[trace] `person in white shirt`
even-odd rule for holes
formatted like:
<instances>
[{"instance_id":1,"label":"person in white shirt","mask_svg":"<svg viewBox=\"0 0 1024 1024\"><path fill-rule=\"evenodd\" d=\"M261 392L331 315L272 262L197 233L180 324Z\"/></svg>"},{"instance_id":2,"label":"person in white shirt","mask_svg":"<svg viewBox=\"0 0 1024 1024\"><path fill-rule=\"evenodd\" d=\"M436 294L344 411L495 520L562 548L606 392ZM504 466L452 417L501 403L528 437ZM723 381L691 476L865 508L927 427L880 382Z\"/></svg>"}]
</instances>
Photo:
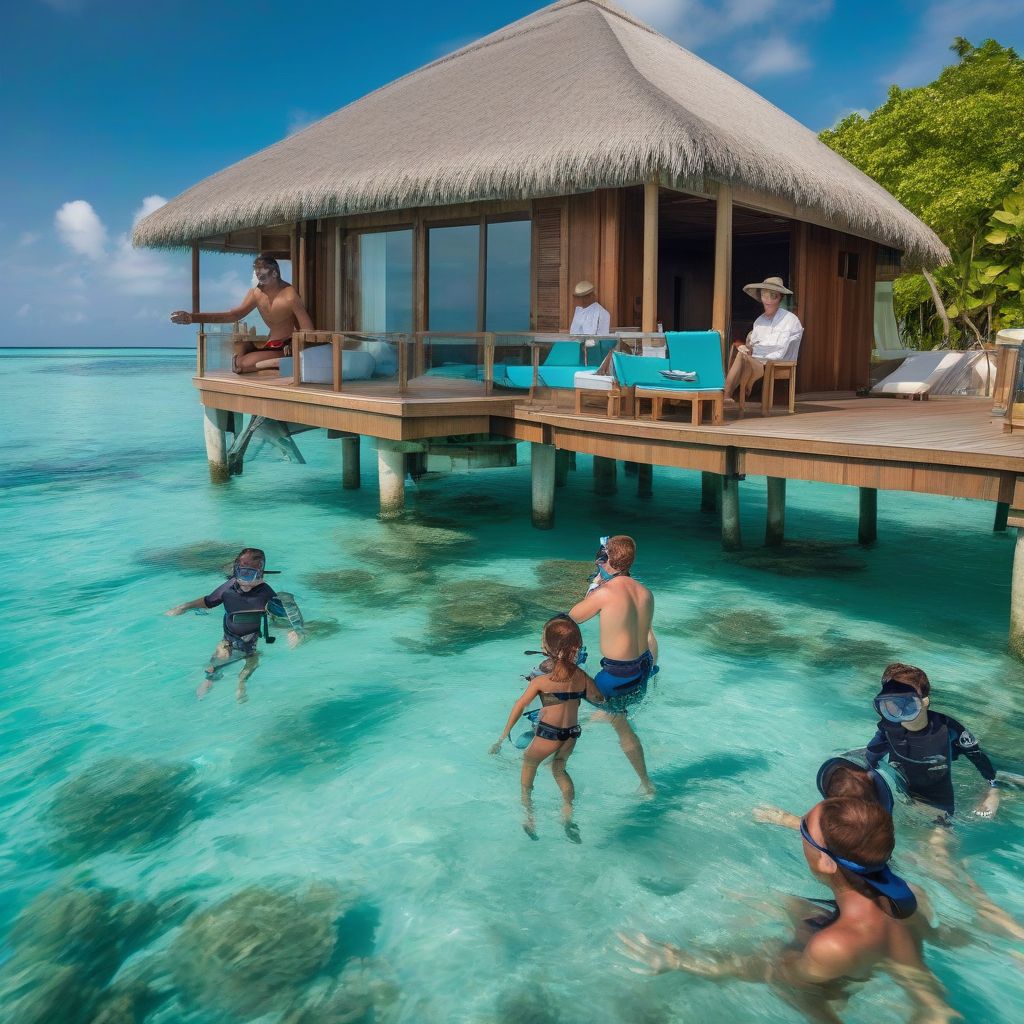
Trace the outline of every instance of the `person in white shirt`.
<instances>
[{"instance_id":1,"label":"person in white shirt","mask_svg":"<svg viewBox=\"0 0 1024 1024\"><path fill-rule=\"evenodd\" d=\"M574 287L574 296L576 307L569 333L573 335L606 336L610 334L610 313L596 300L595 287L591 281L581 281Z\"/></svg>"},{"instance_id":2,"label":"person in white shirt","mask_svg":"<svg viewBox=\"0 0 1024 1024\"><path fill-rule=\"evenodd\" d=\"M762 282L745 285L742 291L763 303L764 312L754 323L745 343L734 342L733 356L725 384L725 396L732 397L741 389L745 398L755 383L763 377L765 363L769 360L795 360L804 329L796 315L781 307L782 296L792 294L779 277L769 277Z\"/></svg>"}]
</instances>

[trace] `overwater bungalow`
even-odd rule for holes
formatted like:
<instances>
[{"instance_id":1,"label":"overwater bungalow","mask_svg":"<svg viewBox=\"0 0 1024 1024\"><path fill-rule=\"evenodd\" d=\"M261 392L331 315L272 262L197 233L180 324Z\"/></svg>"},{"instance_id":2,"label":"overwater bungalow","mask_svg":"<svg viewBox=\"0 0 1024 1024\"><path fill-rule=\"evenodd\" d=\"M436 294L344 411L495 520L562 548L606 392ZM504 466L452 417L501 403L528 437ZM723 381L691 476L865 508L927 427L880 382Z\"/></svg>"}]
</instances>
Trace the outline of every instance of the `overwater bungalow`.
<instances>
[{"instance_id":1,"label":"overwater bungalow","mask_svg":"<svg viewBox=\"0 0 1024 1024\"><path fill-rule=\"evenodd\" d=\"M721 504L724 544L739 546L739 484L746 476L769 477L769 542L782 540L786 478L817 480L860 487L860 539L874 540L877 490L910 490L996 502L998 526L1024 525L1024 450L992 415L992 398L962 398L920 403L853 397L869 381L875 284L910 266L942 264L949 254L935 234L879 186L765 99L605 0L561 0L371 93L294 135L200 182L136 225L135 245L192 251L194 312L200 312L199 269L202 252L264 253L292 260L293 279L318 330L294 335L291 356L255 375L231 372L232 335L200 329L196 378L212 469L222 477L231 469L225 430L241 435L241 413L283 424L282 431L324 427L341 440L347 486L358 486L360 438L376 439L383 515L400 514L407 471L446 465L508 465L521 442L532 443L534 523L550 525L556 488L573 452L595 455L595 485L613 487L616 459L637 464L640 491L650 494L652 465L703 471L706 502ZM637 416L641 402L597 407L573 402L574 376L543 372L546 364L593 371L606 346L575 341L564 356L576 282L591 281L611 318L611 344L656 347L664 332L717 332L722 356L760 312L741 287L772 275L785 279L805 330L787 404L766 393L761 415L704 422L699 401L685 420ZM1024 651L1024 543L1017 541L1012 633Z\"/></svg>"}]
</instances>

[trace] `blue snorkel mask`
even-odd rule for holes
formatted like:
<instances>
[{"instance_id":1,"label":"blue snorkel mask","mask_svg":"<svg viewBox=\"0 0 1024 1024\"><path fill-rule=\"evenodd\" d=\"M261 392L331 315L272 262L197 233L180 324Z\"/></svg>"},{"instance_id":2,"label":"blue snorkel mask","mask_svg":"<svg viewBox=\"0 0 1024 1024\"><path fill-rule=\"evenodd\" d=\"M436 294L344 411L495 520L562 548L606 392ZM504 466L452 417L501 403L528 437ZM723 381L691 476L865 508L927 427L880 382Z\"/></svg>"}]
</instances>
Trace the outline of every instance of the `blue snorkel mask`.
<instances>
[{"instance_id":1,"label":"blue snorkel mask","mask_svg":"<svg viewBox=\"0 0 1024 1024\"><path fill-rule=\"evenodd\" d=\"M838 855L816 842L809 833L805 819L800 820L800 835L813 848L831 858L838 866L856 876L889 902L893 916L900 920L910 917L917 910L917 900L909 886L901 877L892 872L887 863L874 866L861 865Z\"/></svg>"},{"instance_id":2,"label":"blue snorkel mask","mask_svg":"<svg viewBox=\"0 0 1024 1024\"><path fill-rule=\"evenodd\" d=\"M833 773L837 768L846 767L861 772L865 772L870 776L878 802L888 813L892 813L894 806L894 799L892 791L885 779L879 772L855 761L845 756L838 756L830 759L821 765L817 773L816 782L819 792L823 798L829 798L830 780Z\"/></svg>"},{"instance_id":3,"label":"blue snorkel mask","mask_svg":"<svg viewBox=\"0 0 1024 1024\"><path fill-rule=\"evenodd\" d=\"M923 700L911 686L901 683L883 679L882 688L873 701L876 710L883 719L895 724L911 721L918 717L923 709Z\"/></svg>"},{"instance_id":4,"label":"blue snorkel mask","mask_svg":"<svg viewBox=\"0 0 1024 1024\"><path fill-rule=\"evenodd\" d=\"M253 566L241 565L236 562L233 568L233 577L240 583L250 585L258 582L264 577L264 570L262 566Z\"/></svg>"}]
</instances>

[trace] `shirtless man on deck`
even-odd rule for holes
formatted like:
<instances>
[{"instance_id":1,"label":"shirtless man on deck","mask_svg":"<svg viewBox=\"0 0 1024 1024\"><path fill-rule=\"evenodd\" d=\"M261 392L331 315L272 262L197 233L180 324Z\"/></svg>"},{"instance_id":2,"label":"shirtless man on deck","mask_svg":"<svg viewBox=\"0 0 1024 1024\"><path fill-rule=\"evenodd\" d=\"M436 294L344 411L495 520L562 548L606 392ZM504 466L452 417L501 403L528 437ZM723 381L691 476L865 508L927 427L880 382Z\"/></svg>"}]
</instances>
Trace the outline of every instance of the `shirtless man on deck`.
<instances>
[{"instance_id":1,"label":"shirtless man on deck","mask_svg":"<svg viewBox=\"0 0 1024 1024\"><path fill-rule=\"evenodd\" d=\"M586 596L569 611L569 616L578 624L599 616L601 670L593 679L605 699L594 719L605 715L616 731L623 750L638 776L643 790L648 795L654 794L654 787L647 773L643 748L627 717L629 707L643 699L657 660L657 642L652 629L655 599L649 590L629 575L636 553L635 541L627 536L619 535L603 539L597 558L598 580Z\"/></svg>"},{"instance_id":2,"label":"shirtless man on deck","mask_svg":"<svg viewBox=\"0 0 1024 1024\"><path fill-rule=\"evenodd\" d=\"M240 374L255 372L260 362L285 354L294 330L313 330L313 324L297 292L290 283L281 280L279 265L274 258L261 255L254 260L253 267L257 284L249 290L239 306L231 310L216 313L177 311L172 313L170 319L175 324L214 323L235 323L257 308L269 330L270 339L262 348L234 354L233 370Z\"/></svg>"}]
</instances>

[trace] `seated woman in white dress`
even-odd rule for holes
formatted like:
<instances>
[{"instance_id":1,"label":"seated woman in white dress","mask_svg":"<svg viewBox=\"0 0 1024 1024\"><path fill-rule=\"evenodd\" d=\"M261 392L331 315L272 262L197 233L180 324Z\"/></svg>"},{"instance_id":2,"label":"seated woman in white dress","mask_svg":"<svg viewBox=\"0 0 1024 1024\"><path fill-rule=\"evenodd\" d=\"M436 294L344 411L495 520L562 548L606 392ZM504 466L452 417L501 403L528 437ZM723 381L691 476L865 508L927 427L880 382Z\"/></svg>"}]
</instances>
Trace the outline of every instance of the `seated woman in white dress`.
<instances>
[{"instance_id":1,"label":"seated woman in white dress","mask_svg":"<svg viewBox=\"0 0 1024 1024\"><path fill-rule=\"evenodd\" d=\"M732 398L739 394L746 398L754 384L763 377L765 364L769 360L795 360L803 332L802 324L795 314L781 307L782 296L792 294L779 277L769 277L762 282L745 285L742 291L761 302L765 311L755 321L746 343L734 342L733 356L725 384L725 395Z\"/></svg>"}]
</instances>

